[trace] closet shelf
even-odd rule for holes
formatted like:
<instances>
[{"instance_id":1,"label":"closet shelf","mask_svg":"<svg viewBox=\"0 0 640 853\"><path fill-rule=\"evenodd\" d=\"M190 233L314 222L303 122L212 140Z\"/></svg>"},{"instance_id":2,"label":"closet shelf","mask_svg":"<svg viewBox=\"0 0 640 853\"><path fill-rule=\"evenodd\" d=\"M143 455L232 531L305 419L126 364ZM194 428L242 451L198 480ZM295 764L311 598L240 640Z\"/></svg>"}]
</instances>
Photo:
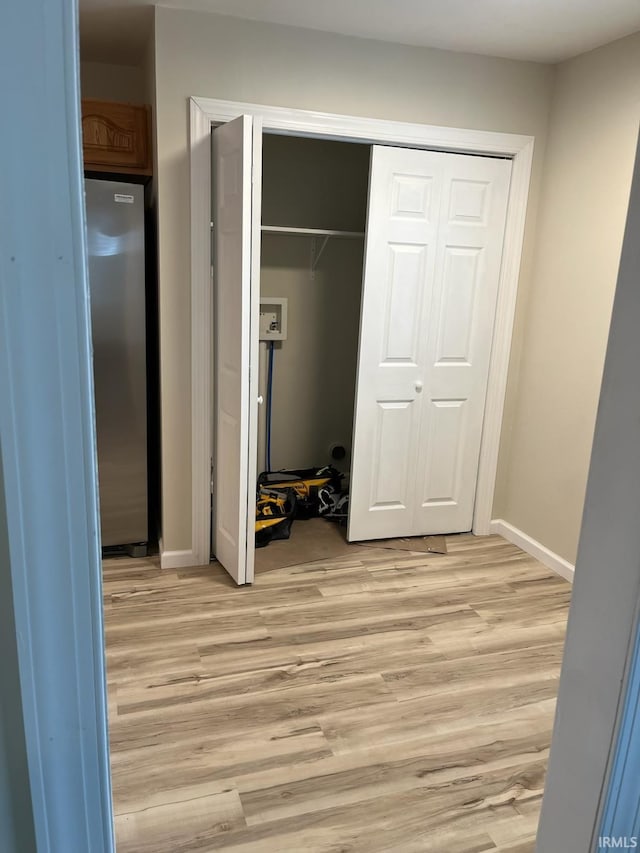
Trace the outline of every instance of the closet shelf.
<instances>
[{"instance_id":1,"label":"closet shelf","mask_svg":"<svg viewBox=\"0 0 640 853\"><path fill-rule=\"evenodd\" d=\"M264 233L309 236L314 238L312 246L311 267L311 276L314 277L315 270L330 238L364 238L364 232L337 230L306 228L282 226L268 226L262 225L260 230ZM322 242L318 244L319 238L322 238Z\"/></svg>"},{"instance_id":2,"label":"closet shelf","mask_svg":"<svg viewBox=\"0 0 640 853\"><path fill-rule=\"evenodd\" d=\"M364 232L354 231L335 230L308 228L281 226L275 226L261 225L261 231L268 233L298 235L317 237L360 238L364 238Z\"/></svg>"}]
</instances>

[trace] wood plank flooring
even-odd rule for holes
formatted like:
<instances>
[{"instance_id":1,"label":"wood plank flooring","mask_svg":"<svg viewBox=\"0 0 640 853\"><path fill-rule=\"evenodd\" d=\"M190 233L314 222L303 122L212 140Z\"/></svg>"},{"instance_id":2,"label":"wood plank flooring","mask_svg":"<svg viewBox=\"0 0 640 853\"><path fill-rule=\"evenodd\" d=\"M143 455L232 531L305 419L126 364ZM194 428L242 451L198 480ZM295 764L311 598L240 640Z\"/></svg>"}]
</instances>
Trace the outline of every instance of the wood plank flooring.
<instances>
[{"instance_id":1,"label":"wood plank flooring","mask_svg":"<svg viewBox=\"0 0 640 853\"><path fill-rule=\"evenodd\" d=\"M113 790L118 853L167 853L224 850L240 853L426 851L436 853L532 853L544 781L571 586L500 537L477 538L466 536L447 537L449 553L444 556L362 548L358 553L259 574L253 586L237 589L218 565L175 571L160 570L157 559L104 561L104 589Z\"/></svg>"}]
</instances>

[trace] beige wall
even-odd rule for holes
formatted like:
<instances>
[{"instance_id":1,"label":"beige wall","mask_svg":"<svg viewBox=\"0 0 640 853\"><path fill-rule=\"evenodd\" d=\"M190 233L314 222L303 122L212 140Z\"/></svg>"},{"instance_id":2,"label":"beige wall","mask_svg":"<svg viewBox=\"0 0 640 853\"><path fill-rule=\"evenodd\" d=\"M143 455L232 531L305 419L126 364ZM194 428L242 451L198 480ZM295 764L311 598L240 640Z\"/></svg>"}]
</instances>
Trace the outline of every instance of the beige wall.
<instances>
[{"instance_id":1,"label":"beige wall","mask_svg":"<svg viewBox=\"0 0 640 853\"><path fill-rule=\"evenodd\" d=\"M81 94L83 98L138 103L148 103L148 85L143 67L120 65L86 61L81 61Z\"/></svg>"},{"instance_id":2,"label":"beige wall","mask_svg":"<svg viewBox=\"0 0 640 853\"><path fill-rule=\"evenodd\" d=\"M162 360L161 368L163 435L163 538L167 551L191 548L190 341L189 262L189 182L187 140L187 97L196 95L390 119L534 135L537 140L526 238L520 304L525 300L529 287L535 216L554 70L544 65L402 46L217 16L156 7L156 24L160 289ZM519 310L512 364L517 368L522 315Z\"/></svg>"},{"instance_id":3,"label":"beige wall","mask_svg":"<svg viewBox=\"0 0 640 853\"><path fill-rule=\"evenodd\" d=\"M332 443L342 444L350 451L352 433L364 244L362 240L332 239L324 252L312 279L310 275L310 238L295 236L267 236L263 239L261 290L264 295L288 298L288 340L275 345L272 418L272 469L319 466L331 463L329 448ZM339 467L346 470L350 462L347 458Z\"/></svg>"},{"instance_id":4,"label":"beige wall","mask_svg":"<svg viewBox=\"0 0 640 853\"><path fill-rule=\"evenodd\" d=\"M533 276L526 305L522 355L513 420L508 457L503 458L501 489L494 512L566 559L575 560L603 363L628 201L640 111L640 33L558 65L545 163Z\"/></svg>"}]
</instances>

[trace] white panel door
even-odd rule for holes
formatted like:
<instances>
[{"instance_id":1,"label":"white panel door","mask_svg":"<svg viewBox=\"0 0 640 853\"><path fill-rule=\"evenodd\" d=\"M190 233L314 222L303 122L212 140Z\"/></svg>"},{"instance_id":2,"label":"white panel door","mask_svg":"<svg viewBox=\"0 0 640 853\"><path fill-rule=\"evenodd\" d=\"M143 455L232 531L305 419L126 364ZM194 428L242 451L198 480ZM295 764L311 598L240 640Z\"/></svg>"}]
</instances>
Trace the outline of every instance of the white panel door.
<instances>
[{"instance_id":1,"label":"white panel door","mask_svg":"<svg viewBox=\"0 0 640 853\"><path fill-rule=\"evenodd\" d=\"M511 169L509 160L375 146L372 152L354 434L349 523L349 540L459 532L471 530Z\"/></svg>"},{"instance_id":2,"label":"white panel door","mask_svg":"<svg viewBox=\"0 0 640 853\"><path fill-rule=\"evenodd\" d=\"M257 377L257 333L259 288L255 279L259 272L259 236L260 180L252 181L254 159L259 165L261 153L260 128L250 116L242 116L214 130L213 137L215 320L216 333L215 362L215 401L214 520L214 552L216 557L238 584L250 583L253 578L257 428L255 381Z\"/></svg>"}]
</instances>

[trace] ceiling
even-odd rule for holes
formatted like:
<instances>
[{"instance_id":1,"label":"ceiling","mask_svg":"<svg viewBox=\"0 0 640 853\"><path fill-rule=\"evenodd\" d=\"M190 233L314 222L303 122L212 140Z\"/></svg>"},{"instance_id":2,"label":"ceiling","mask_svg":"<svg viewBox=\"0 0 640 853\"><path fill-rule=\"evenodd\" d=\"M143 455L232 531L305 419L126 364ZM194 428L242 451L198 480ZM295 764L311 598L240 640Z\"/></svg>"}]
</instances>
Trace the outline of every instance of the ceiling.
<instances>
[{"instance_id":1,"label":"ceiling","mask_svg":"<svg viewBox=\"0 0 640 853\"><path fill-rule=\"evenodd\" d=\"M209 12L405 44L551 63L558 62L640 30L640 0L320 0L166 0L158 5ZM81 44L84 59L137 64L150 30L152 0L80 0Z\"/></svg>"}]
</instances>

